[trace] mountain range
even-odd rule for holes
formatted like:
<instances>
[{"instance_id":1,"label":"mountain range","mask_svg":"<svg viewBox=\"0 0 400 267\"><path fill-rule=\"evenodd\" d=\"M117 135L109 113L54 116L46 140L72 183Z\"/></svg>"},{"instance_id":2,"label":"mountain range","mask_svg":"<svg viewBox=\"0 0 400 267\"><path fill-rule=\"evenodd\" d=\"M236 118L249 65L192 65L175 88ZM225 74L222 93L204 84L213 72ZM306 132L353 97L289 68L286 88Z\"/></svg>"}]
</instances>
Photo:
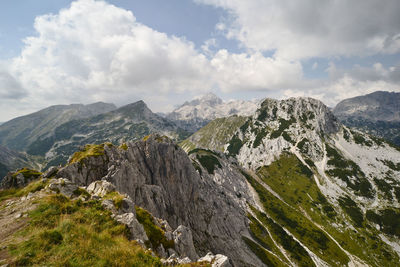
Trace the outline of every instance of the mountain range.
<instances>
[{"instance_id":1,"label":"mountain range","mask_svg":"<svg viewBox=\"0 0 400 267\"><path fill-rule=\"evenodd\" d=\"M21 151L30 151L30 147L32 143L38 140L42 140L54 135L54 129L66 122L77 119L90 117L116 109L116 105L99 102L87 105L78 104L66 105L58 105L49 107L28 115L16 118L2 124L0 128L0 144L6 146L10 149Z\"/></svg>"},{"instance_id":2,"label":"mountain range","mask_svg":"<svg viewBox=\"0 0 400 267\"><path fill-rule=\"evenodd\" d=\"M356 128L363 131L386 139L400 146L400 93L390 92L378 91L373 93L344 100L338 103L333 112L345 125Z\"/></svg>"},{"instance_id":3,"label":"mountain range","mask_svg":"<svg viewBox=\"0 0 400 267\"><path fill-rule=\"evenodd\" d=\"M72 199L79 198L85 208L97 202L113 212L113 218L127 226L131 232L130 239L136 239L163 261L198 262L199 258L209 252L225 260L219 265L212 261L213 266L398 266L400 259L400 148L382 139L343 125L330 109L321 102L311 98L291 98L284 100L264 99L253 112L215 119L186 139L175 122L152 113L142 101L90 118L73 120L57 127L47 156L61 155L69 161L62 167L49 169L47 184L32 192L30 198L39 198L56 191ZM48 259L57 258L59 246L68 246L70 229L50 226L46 231L58 231L63 241L49 244ZM22 184L31 181L25 171L8 174L0 186L7 189L19 177ZM94 187L101 193L113 188L111 205L104 195L91 196ZM25 234L26 240L8 240L13 248L12 242L19 242L21 248L35 239L34 235ZM38 259L34 256L27 257L19 250L14 252L16 262L25 258L28 263ZM211 107L221 105L220 101L208 96ZM78 195L78 186L88 194L86 198ZM155 243L154 229L160 229L160 235ZM37 219L38 210L27 217ZM71 215L83 208L70 208ZM96 142L111 142L97 145L82 145ZM205 105L200 100L191 106ZM118 200L118 194L129 200ZM141 216L149 214L146 221Z\"/></svg>"}]
</instances>

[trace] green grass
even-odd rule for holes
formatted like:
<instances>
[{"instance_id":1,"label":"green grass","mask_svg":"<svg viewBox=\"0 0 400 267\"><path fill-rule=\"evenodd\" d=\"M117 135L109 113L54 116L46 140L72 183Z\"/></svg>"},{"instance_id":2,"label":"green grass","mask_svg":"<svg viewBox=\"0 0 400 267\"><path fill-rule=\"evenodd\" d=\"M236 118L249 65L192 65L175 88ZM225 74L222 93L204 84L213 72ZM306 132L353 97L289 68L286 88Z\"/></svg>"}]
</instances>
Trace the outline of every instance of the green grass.
<instances>
[{"instance_id":1,"label":"green grass","mask_svg":"<svg viewBox=\"0 0 400 267\"><path fill-rule=\"evenodd\" d=\"M395 236L400 239L400 209L382 209L377 212L376 214L374 211L370 210L367 211L366 216L367 220L368 220L377 224L381 227L382 232L386 233L386 234Z\"/></svg>"},{"instance_id":2,"label":"green grass","mask_svg":"<svg viewBox=\"0 0 400 267\"><path fill-rule=\"evenodd\" d=\"M9 247L10 253L14 258L11 266L22 266L161 266L160 260L144 250L134 241L128 241L129 229L125 226L118 223L111 218L111 213L103 208L99 201L72 201L61 195L53 195L42 199L35 210L29 213L29 226L19 234L24 241L15 244Z\"/></svg>"},{"instance_id":3,"label":"green grass","mask_svg":"<svg viewBox=\"0 0 400 267\"><path fill-rule=\"evenodd\" d=\"M136 206L136 214L138 221L142 224L147 235L149 239L151 246L155 249L159 247L162 244L165 249L174 248L175 245L173 240L167 240L165 236L165 232L158 226L154 223L154 218L149 212L142 208Z\"/></svg>"},{"instance_id":4,"label":"green grass","mask_svg":"<svg viewBox=\"0 0 400 267\"><path fill-rule=\"evenodd\" d=\"M214 174L215 169L219 168L223 167L222 166L218 159L218 154L210 150L202 149L193 149L195 150L191 150L188 154L196 154L196 158L201 165L206 169L209 174ZM198 165L194 167L196 167L199 165L195 164Z\"/></svg>"},{"instance_id":5,"label":"green grass","mask_svg":"<svg viewBox=\"0 0 400 267\"><path fill-rule=\"evenodd\" d=\"M268 218L265 214L251 207L257 218L266 226L267 226L273 237L278 244L279 244L285 249L292 261L296 262L300 266L315 266L309 254L293 237L286 233L286 232L279 224L275 223L272 219ZM281 256L281 253L277 254Z\"/></svg>"},{"instance_id":6,"label":"green grass","mask_svg":"<svg viewBox=\"0 0 400 267\"><path fill-rule=\"evenodd\" d=\"M287 266L281 262L278 258L266 250L258 244L248 238L243 236L242 239L253 253L265 264L268 266Z\"/></svg>"},{"instance_id":7,"label":"green grass","mask_svg":"<svg viewBox=\"0 0 400 267\"><path fill-rule=\"evenodd\" d=\"M84 159L90 157L96 157L104 155L104 144L95 145L93 144L87 144L89 145L85 145L85 146L81 151L75 152L69 162L70 164L78 162L80 162Z\"/></svg>"},{"instance_id":8,"label":"green grass","mask_svg":"<svg viewBox=\"0 0 400 267\"><path fill-rule=\"evenodd\" d=\"M242 172L256 191L268 216L253 209L257 217L269 230L278 243L287 245L288 249L296 244L280 234L279 225L283 226L311 250L333 266L343 265L349 260L336 245L332 247L332 242L328 236L322 235L318 228L312 225L314 221L323 227L346 250L373 266L395 266L400 260L397 254L385 243L376 237L381 233L373 227L358 228L354 231L347 227L342 218L319 190L313 180L302 174L294 158L289 154L271 164L269 169L261 167L259 175L265 183L281 196L284 201L291 206L286 205L274 196L246 172ZM274 229L268 225L268 218L273 219L277 225ZM304 217L302 210L307 212L312 221ZM302 255L299 250L297 257ZM350 210L353 205L349 204ZM354 221L349 217L352 223Z\"/></svg>"},{"instance_id":9,"label":"green grass","mask_svg":"<svg viewBox=\"0 0 400 267\"><path fill-rule=\"evenodd\" d=\"M351 131L351 132L353 136L353 138L356 144L358 144L370 147L373 145L373 142L367 139L366 139L360 134L354 131Z\"/></svg>"},{"instance_id":10,"label":"green grass","mask_svg":"<svg viewBox=\"0 0 400 267\"><path fill-rule=\"evenodd\" d=\"M391 190L392 192L392 186L383 179L374 178L374 182L379 190L380 191L383 193L384 197L388 200L393 200L393 196Z\"/></svg>"},{"instance_id":11,"label":"green grass","mask_svg":"<svg viewBox=\"0 0 400 267\"><path fill-rule=\"evenodd\" d=\"M248 217L250 221L250 232L252 236L252 238L258 242L263 248L273 253L278 256L280 260L279 261L279 262L281 266L283 260L286 264L287 263L286 259L278 247L277 248L271 237L264 226L258 222L258 220L249 214L248 213ZM255 210L251 205L251 208L254 214L256 214L257 218L259 218L259 211ZM275 256L268 260L273 261L275 257ZM274 232L272 234L276 239L276 236ZM269 254L267 254L268 259L269 258Z\"/></svg>"},{"instance_id":12,"label":"green grass","mask_svg":"<svg viewBox=\"0 0 400 267\"><path fill-rule=\"evenodd\" d=\"M293 203L293 207L289 207L273 195L254 179L250 176L246 176L250 183L257 192L264 209L271 218L277 223L288 230L306 246L323 260L333 265L345 265L349 260L347 256L328 236L301 213L299 207L311 210L313 200L309 200L307 193L315 196L315 202L318 188L314 183L313 179L309 177L299 165L301 163L294 155L288 154L282 154L280 159L269 166L261 168L258 172L259 177L284 199L289 203ZM307 258L302 259L298 257L304 254L300 253L296 256L301 263ZM293 243L286 240L288 247ZM278 227L274 230L278 231Z\"/></svg>"}]
</instances>

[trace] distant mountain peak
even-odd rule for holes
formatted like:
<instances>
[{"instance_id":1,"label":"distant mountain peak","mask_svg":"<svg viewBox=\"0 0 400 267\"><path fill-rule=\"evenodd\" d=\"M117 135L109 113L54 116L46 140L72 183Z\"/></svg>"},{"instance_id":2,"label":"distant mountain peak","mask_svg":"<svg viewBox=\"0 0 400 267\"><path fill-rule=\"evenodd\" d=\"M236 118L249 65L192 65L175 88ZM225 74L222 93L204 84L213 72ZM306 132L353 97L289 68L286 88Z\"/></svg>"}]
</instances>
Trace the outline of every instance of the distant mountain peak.
<instances>
[{"instance_id":1,"label":"distant mountain peak","mask_svg":"<svg viewBox=\"0 0 400 267\"><path fill-rule=\"evenodd\" d=\"M346 117L357 117L374 121L400 121L400 93L380 91L377 91L372 93L343 100L337 104L333 111L340 119L344 119Z\"/></svg>"},{"instance_id":2,"label":"distant mountain peak","mask_svg":"<svg viewBox=\"0 0 400 267\"><path fill-rule=\"evenodd\" d=\"M190 101L187 101L167 115L167 118L175 121L180 127L193 132L199 129L213 119L225 117L233 115L239 115L248 116L254 113L259 106L260 100L249 101L237 100L232 100L228 102L225 102L213 93L209 91L209 93L199 96Z\"/></svg>"}]
</instances>

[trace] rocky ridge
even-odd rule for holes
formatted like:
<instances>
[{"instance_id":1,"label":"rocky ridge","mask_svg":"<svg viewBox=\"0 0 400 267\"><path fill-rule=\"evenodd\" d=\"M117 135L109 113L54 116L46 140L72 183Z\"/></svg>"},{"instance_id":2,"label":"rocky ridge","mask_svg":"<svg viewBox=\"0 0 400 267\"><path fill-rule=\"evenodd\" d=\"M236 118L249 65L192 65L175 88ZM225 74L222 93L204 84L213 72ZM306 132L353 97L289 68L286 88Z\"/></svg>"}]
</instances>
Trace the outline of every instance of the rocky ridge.
<instances>
[{"instance_id":1,"label":"rocky ridge","mask_svg":"<svg viewBox=\"0 0 400 267\"><path fill-rule=\"evenodd\" d=\"M30 151L31 154L35 154L31 147L30 147L33 142L46 139L50 136L54 135L54 129L66 122L76 119L85 118L108 112L117 108L114 104L100 102L86 105L81 104L59 105L51 106L34 113L16 118L4 123L0 127L0 144L9 148L10 149L20 151Z\"/></svg>"},{"instance_id":2,"label":"rocky ridge","mask_svg":"<svg viewBox=\"0 0 400 267\"><path fill-rule=\"evenodd\" d=\"M69 165L58 172L57 177L63 177L81 186L86 186L97 180L105 180L116 186L117 191L128 195L136 205L144 208L156 217L166 220L172 228L177 229L181 224L191 230L197 254L207 254L210 250L214 253L227 255L233 262L256 266L260 264L259 260L254 256L241 239L242 234L249 236L246 213L246 198L251 202L251 197L247 195L247 184L242 174L225 160L216 155L211 157L218 157L217 161L224 168L218 168L211 175L198 161L205 157L210 157L207 151L198 151L189 158L185 152L168 138L156 135L134 143L127 143L125 148L105 145L103 154L95 157L88 157Z\"/></svg>"}]
</instances>

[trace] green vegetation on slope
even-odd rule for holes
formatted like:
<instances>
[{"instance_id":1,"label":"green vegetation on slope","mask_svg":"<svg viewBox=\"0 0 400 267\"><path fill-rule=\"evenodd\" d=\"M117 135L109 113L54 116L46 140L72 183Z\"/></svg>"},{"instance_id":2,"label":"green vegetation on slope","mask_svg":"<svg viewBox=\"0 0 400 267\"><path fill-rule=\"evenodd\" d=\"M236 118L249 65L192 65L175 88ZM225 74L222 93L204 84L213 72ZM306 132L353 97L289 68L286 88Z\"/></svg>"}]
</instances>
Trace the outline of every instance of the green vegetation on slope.
<instances>
[{"instance_id":1,"label":"green vegetation on slope","mask_svg":"<svg viewBox=\"0 0 400 267\"><path fill-rule=\"evenodd\" d=\"M334 167L326 171L327 174L334 177L337 177L346 183L349 188L353 189L356 194L364 197L371 198L374 196L374 192L372 186L366 177L364 173L356 163L350 160L346 159L334 148L327 144L326 145L327 156L329 159L327 162L328 165Z\"/></svg>"},{"instance_id":2,"label":"green vegetation on slope","mask_svg":"<svg viewBox=\"0 0 400 267\"><path fill-rule=\"evenodd\" d=\"M311 250L323 259L316 251L320 250L324 253L332 253L331 249L322 249L332 243L330 237L314 231L320 229L316 224L320 225L347 251L363 260L372 266L395 266L400 259L392 249L378 237L380 232L366 223L363 219L363 215L357 205L341 199L341 208L353 224L361 223L365 225L355 231L348 227L348 223L343 216L337 216L343 214L339 209L332 206L320 191L314 180L301 167L302 163L293 154L282 154L280 158L268 166L262 167L257 171L261 179L285 201L287 205L275 197L252 177L244 173L248 180L256 190L264 207L268 217L283 226ZM346 260L347 256L340 254L330 256L333 261L340 259ZM322 246L306 241L312 238L318 241ZM280 244L285 241L273 237ZM333 251L342 252L335 245ZM257 217L261 222L262 216L258 213ZM268 225L265 221L262 225ZM340 265L338 262L332 265Z\"/></svg>"},{"instance_id":3,"label":"green vegetation on slope","mask_svg":"<svg viewBox=\"0 0 400 267\"><path fill-rule=\"evenodd\" d=\"M41 199L36 209L29 213L29 226L20 232L18 240L22 239L23 241L10 246L10 252L14 257L13 265L20 266L44 265L49 266L161 266L160 260L144 250L134 241L128 241L129 231L127 227L118 223L111 218L111 213L103 208L99 201L93 201L83 202L79 200L73 201L61 195L53 195Z\"/></svg>"},{"instance_id":4,"label":"green vegetation on slope","mask_svg":"<svg viewBox=\"0 0 400 267\"><path fill-rule=\"evenodd\" d=\"M311 171L299 161L295 155L289 154L282 154L279 159L270 165L259 169L258 176L285 200L292 205L288 206L277 198L255 180L252 177L249 182L254 187L258 194L265 210L269 216L282 226L289 230L293 235L323 260L333 265L345 265L349 260L346 254L318 227L303 214L302 210L321 209L325 206L330 210L328 201L318 202L317 197L321 195L310 174ZM311 197L314 201L309 201Z\"/></svg>"},{"instance_id":5,"label":"green vegetation on slope","mask_svg":"<svg viewBox=\"0 0 400 267\"><path fill-rule=\"evenodd\" d=\"M209 174L214 174L215 169L219 168L223 167L222 166L218 159L218 154L210 150L204 149L193 149L195 150L191 150L188 154L190 155L195 153L196 154L196 158L201 165L206 169ZM195 167L197 170L196 166Z\"/></svg>"},{"instance_id":6,"label":"green vegetation on slope","mask_svg":"<svg viewBox=\"0 0 400 267\"><path fill-rule=\"evenodd\" d=\"M228 117L215 119L199 130L190 137L181 143L181 147L189 146L190 150L196 147L203 148L207 148L223 152L224 150L224 145L230 141L234 135L237 130L246 122L247 118L248 117L244 117L235 115Z\"/></svg>"},{"instance_id":7,"label":"green vegetation on slope","mask_svg":"<svg viewBox=\"0 0 400 267\"><path fill-rule=\"evenodd\" d=\"M80 151L74 153L69 162L70 164L78 162L80 162L84 159L88 157L95 157L104 155L104 144L94 145L96 144L87 144L89 145L85 145L84 149L83 149Z\"/></svg>"},{"instance_id":8,"label":"green vegetation on slope","mask_svg":"<svg viewBox=\"0 0 400 267\"><path fill-rule=\"evenodd\" d=\"M284 248L289 255L292 261L293 261L300 266L316 266L308 253L301 244L300 244L282 228L279 224L275 223L272 219L268 217L263 213L253 208L252 209L253 213L255 213L257 219L261 221L268 229L271 233L274 240ZM258 233L252 230L252 233L254 234ZM281 256L281 253L277 254ZM282 255L280 259L283 259Z\"/></svg>"},{"instance_id":9,"label":"green vegetation on slope","mask_svg":"<svg viewBox=\"0 0 400 267\"><path fill-rule=\"evenodd\" d=\"M136 216L138 221L142 224L147 235L149 239L151 246L155 249L159 247L162 244L165 249L174 248L175 245L173 240L167 240L165 234L165 232L158 226L154 223L154 218L149 212L142 208L136 206Z\"/></svg>"}]
</instances>

